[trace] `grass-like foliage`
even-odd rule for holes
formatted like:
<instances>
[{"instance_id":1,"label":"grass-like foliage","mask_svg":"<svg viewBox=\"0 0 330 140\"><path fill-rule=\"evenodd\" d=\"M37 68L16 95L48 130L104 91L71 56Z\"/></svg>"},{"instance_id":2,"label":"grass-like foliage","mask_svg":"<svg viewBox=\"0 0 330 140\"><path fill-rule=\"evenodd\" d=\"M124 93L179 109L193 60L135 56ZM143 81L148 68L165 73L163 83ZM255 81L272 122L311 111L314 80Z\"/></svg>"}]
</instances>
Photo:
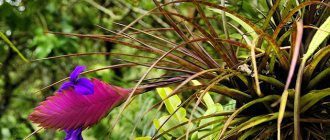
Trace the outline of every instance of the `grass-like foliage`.
<instances>
[{"instance_id":1,"label":"grass-like foliage","mask_svg":"<svg viewBox=\"0 0 330 140\"><path fill-rule=\"evenodd\" d=\"M161 2L154 0L155 8L145 13L139 18L128 24L117 23L118 30L108 30L110 35L64 34L65 35L96 39L118 44L122 47L129 47L140 50L141 54L116 54L123 63L112 67L139 65L146 66L147 70L137 83L127 100L122 106L112 127L116 125L125 108L129 105L135 90L143 88L147 90L156 89L162 100L149 110L157 110L164 113L151 121L157 130L153 135L139 139L156 139L160 138L171 139L274 139L330 139L330 83L326 80L330 78L329 58L330 54L329 36L330 30L330 5L328 0L323 1L267 0L254 5L254 0L233 2L229 1L216 2L200 0L180 0L168 2ZM163 69L167 74L147 80L148 75L153 69ZM151 27L143 27L143 20L160 19ZM142 56L146 54L153 57ZM100 28L107 30L104 26Z\"/></svg>"}]
</instances>

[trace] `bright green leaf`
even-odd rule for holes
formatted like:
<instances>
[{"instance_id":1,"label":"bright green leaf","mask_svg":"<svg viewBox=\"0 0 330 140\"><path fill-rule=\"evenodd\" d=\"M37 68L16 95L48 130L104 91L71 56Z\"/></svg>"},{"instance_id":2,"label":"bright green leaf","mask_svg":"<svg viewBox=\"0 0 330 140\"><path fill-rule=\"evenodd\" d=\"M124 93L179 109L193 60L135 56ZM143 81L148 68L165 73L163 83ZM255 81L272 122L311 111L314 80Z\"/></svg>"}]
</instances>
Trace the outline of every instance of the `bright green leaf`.
<instances>
[{"instance_id":1,"label":"bright green leaf","mask_svg":"<svg viewBox=\"0 0 330 140\"><path fill-rule=\"evenodd\" d=\"M242 20L233 15L229 13L225 13L227 14L225 15L229 17L241 25L247 32L247 33L251 35L253 39L257 38L258 36L257 34L251 26L250 26ZM221 15L222 11L221 10L217 9L210 8L210 10L215 11L213 12L220 13Z\"/></svg>"},{"instance_id":2,"label":"bright green leaf","mask_svg":"<svg viewBox=\"0 0 330 140\"><path fill-rule=\"evenodd\" d=\"M207 110L204 114L204 116L211 115L209 114L219 113L223 111L223 108L221 104L217 103L213 105L207 109ZM204 131L200 132L197 133L198 138L199 138L207 134L213 130L216 126L216 125L220 125L217 123L213 123L215 124L210 125L204 128L207 129L208 129L208 131ZM201 126L210 122L224 118L223 116L217 116L219 117L214 117L201 120L201 121L199 125L200 126ZM215 133L213 134L208 136L202 139L205 140L212 140L217 134Z\"/></svg>"},{"instance_id":3,"label":"bright green leaf","mask_svg":"<svg viewBox=\"0 0 330 140\"><path fill-rule=\"evenodd\" d=\"M165 122L168 118L169 117L171 116L169 115L165 115L167 116L164 116L160 118L156 121L154 121L155 126L158 130L159 128L164 122L165 124L164 124L161 129L162 131L163 132L172 128L176 126L181 123L181 122L173 117L170 118L166 123ZM180 136L186 132L186 130L185 126L181 126L169 132L169 134L175 137L179 137ZM187 119L185 119L185 122L189 120Z\"/></svg>"},{"instance_id":4,"label":"bright green leaf","mask_svg":"<svg viewBox=\"0 0 330 140\"><path fill-rule=\"evenodd\" d=\"M160 127L162 124L160 120L155 119L153 122L155 127L157 128L155 129L159 129L159 130L159 132L163 133L165 131L163 127L160 129L158 128L160 128ZM168 140L172 139L171 138L171 136L167 134L165 134L162 136Z\"/></svg>"},{"instance_id":5,"label":"bright green leaf","mask_svg":"<svg viewBox=\"0 0 330 140\"><path fill-rule=\"evenodd\" d=\"M137 137L133 140L151 140L151 137Z\"/></svg>"},{"instance_id":6,"label":"bright green leaf","mask_svg":"<svg viewBox=\"0 0 330 140\"><path fill-rule=\"evenodd\" d=\"M308 47L308 49L306 53L303 58L303 61L306 61L316 50L319 46L326 38L330 33L330 17L328 17L326 21L322 24L313 37L313 38Z\"/></svg>"},{"instance_id":7,"label":"bright green leaf","mask_svg":"<svg viewBox=\"0 0 330 140\"><path fill-rule=\"evenodd\" d=\"M209 92L205 93L205 95L203 96L203 100L205 103L207 107L207 108L211 108L214 104L214 102L212 98L209 94ZM201 85L201 83L200 82L196 80L192 80L192 83L195 85Z\"/></svg>"},{"instance_id":8,"label":"bright green leaf","mask_svg":"<svg viewBox=\"0 0 330 140\"><path fill-rule=\"evenodd\" d=\"M176 95L174 95L170 97L167 100L166 98L172 93L172 89L168 87L163 87L165 88L158 88L156 89L159 95L163 100L166 99L164 102L167 110L170 114L173 114L178 107L181 103L181 102L180 98Z\"/></svg>"}]
</instances>

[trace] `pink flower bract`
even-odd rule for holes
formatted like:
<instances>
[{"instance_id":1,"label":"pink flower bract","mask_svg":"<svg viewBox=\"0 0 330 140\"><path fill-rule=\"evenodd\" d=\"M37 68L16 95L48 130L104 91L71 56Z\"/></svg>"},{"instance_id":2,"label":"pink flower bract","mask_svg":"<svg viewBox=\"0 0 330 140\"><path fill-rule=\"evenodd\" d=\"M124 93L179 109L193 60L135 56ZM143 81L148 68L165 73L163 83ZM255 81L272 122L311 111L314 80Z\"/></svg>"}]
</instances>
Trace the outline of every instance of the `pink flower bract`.
<instances>
[{"instance_id":1,"label":"pink flower bract","mask_svg":"<svg viewBox=\"0 0 330 140\"><path fill-rule=\"evenodd\" d=\"M53 96L48 97L46 101L41 102L39 106L35 108L33 112L30 114L29 118L33 123L37 123L40 126L45 128L64 129L74 129L81 128L85 129L96 123L106 115L110 110L121 102L126 99L131 90L126 89L110 85L101 81L96 79L92 79L92 83L94 84L94 93L89 95L82 95L75 93L74 88L69 88L57 93Z\"/></svg>"}]
</instances>

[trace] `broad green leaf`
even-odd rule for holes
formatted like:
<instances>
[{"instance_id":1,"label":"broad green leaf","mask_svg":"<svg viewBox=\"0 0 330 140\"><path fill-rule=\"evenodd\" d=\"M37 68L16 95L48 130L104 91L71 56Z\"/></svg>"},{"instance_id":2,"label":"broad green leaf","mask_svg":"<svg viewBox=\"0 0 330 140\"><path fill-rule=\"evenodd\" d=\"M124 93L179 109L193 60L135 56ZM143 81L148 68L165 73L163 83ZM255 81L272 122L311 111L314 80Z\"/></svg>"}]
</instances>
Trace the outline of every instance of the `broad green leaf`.
<instances>
[{"instance_id":1,"label":"broad green leaf","mask_svg":"<svg viewBox=\"0 0 330 140\"><path fill-rule=\"evenodd\" d=\"M212 98L208 92L203 96L203 101L204 101L207 107L208 108L212 108L214 106L214 102Z\"/></svg>"},{"instance_id":2,"label":"broad green leaf","mask_svg":"<svg viewBox=\"0 0 330 140\"><path fill-rule=\"evenodd\" d=\"M172 89L168 87L163 87L165 88L158 88L156 89L159 95L163 100L166 99L164 102L167 110L170 114L173 114L178 107L181 103L181 102L180 98L176 95L170 96L172 97L166 98L172 93Z\"/></svg>"},{"instance_id":3,"label":"broad green leaf","mask_svg":"<svg viewBox=\"0 0 330 140\"><path fill-rule=\"evenodd\" d=\"M185 122L186 120L186 110L183 108L179 108L178 107L181 103L179 96L175 95L172 96L167 99L166 98L172 93L172 89L168 87L163 87L165 88L158 88L156 89L158 93L164 101L165 98L166 100L164 102L168 112L171 114L175 113L174 114L173 117L179 121L181 123ZM174 111L177 110L177 108L179 110L176 112Z\"/></svg>"},{"instance_id":4,"label":"broad green leaf","mask_svg":"<svg viewBox=\"0 0 330 140\"><path fill-rule=\"evenodd\" d=\"M31 47L35 47L36 45L36 48L34 52L35 55L38 59L47 57L52 51L57 46L61 46L60 44L61 40L58 40L56 36L53 34L45 34L43 33L43 29L39 28L35 30L35 34L36 34L32 41L31 46Z\"/></svg>"},{"instance_id":5,"label":"broad green leaf","mask_svg":"<svg viewBox=\"0 0 330 140\"><path fill-rule=\"evenodd\" d=\"M211 114L218 113L223 111L223 108L221 104L217 103L208 108L206 112L205 112L203 116L206 116ZM213 123L215 124L210 125L204 128L209 130L207 131L198 132L198 138L199 138L210 132L214 129L216 125L220 125L217 123ZM210 122L224 118L223 116L218 116L220 117L214 117L201 120L200 124L198 125L201 126ZM202 139L205 140L212 140L217 134L215 133L211 135L204 138Z\"/></svg>"},{"instance_id":6,"label":"broad green leaf","mask_svg":"<svg viewBox=\"0 0 330 140\"><path fill-rule=\"evenodd\" d=\"M190 140L198 140L198 131L197 131L193 133L190 138L192 139Z\"/></svg>"},{"instance_id":7,"label":"broad green leaf","mask_svg":"<svg viewBox=\"0 0 330 140\"><path fill-rule=\"evenodd\" d=\"M306 61L315 51L319 46L326 38L330 33L330 17L328 17L326 21L322 24L313 37L311 42L310 43L308 47L308 49L306 53L303 58L303 61Z\"/></svg>"},{"instance_id":8,"label":"broad green leaf","mask_svg":"<svg viewBox=\"0 0 330 140\"><path fill-rule=\"evenodd\" d=\"M160 129L158 128L160 128L160 127L162 124L160 120L156 119L153 121L153 122L156 129L159 129L159 131L159 132L163 133L165 131L163 127ZM170 140L172 137L170 135L166 134L165 134L162 136L168 140Z\"/></svg>"},{"instance_id":9,"label":"broad green leaf","mask_svg":"<svg viewBox=\"0 0 330 140\"><path fill-rule=\"evenodd\" d=\"M53 49L53 45L49 46L38 46L35 51L36 57L39 58L44 58L48 56L52 50Z\"/></svg>"},{"instance_id":10,"label":"broad green leaf","mask_svg":"<svg viewBox=\"0 0 330 140\"><path fill-rule=\"evenodd\" d=\"M170 96L172 97L166 98L172 93L172 89L168 87L164 87L162 88L158 88L156 89L161 98L163 99L167 110L170 114L173 114L173 116L169 115L164 116L159 119L155 119L154 122L155 127L158 129L162 126L160 130L160 132L163 132L181 123L187 122L188 120L186 117L186 110L183 108L182 107L178 108L178 107L181 103L180 97L176 95ZM171 135L175 137L179 137L180 135L184 134L186 130L185 126L182 126L172 131L169 132L170 135L165 135L163 136L167 139L171 139ZM169 119L166 123L166 121L169 117Z\"/></svg>"},{"instance_id":11,"label":"broad green leaf","mask_svg":"<svg viewBox=\"0 0 330 140\"><path fill-rule=\"evenodd\" d=\"M203 100L205 103L207 107L207 108L211 108L214 104L214 102L212 98L209 94L209 92L205 93L205 95L203 96ZM201 85L201 83L200 82L196 80L192 80L192 83L195 85Z\"/></svg>"},{"instance_id":12,"label":"broad green leaf","mask_svg":"<svg viewBox=\"0 0 330 140\"><path fill-rule=\"evenodd\" d=\"M223 111L234 111L236 108L236 100L231 99L227 104L223 105Z\"/></svg>"},{"instance_id":13,"label":"broad green leaf","mask_svg":"<svg viewBox=\"0 0 330 140\"><path fill-rule=\"evenodd\" d=\"M208 92L204 94L203 99L204 103L206 104L207 108L206 112L202 115L205 116L215 113L218 113L223 111L223 109L222 105L218 103L216 105L214 102L212 98L209 93L210 92ZM209 130L210 131L197 132L197 138L199 138L203 136L213 130L215 126L215 124L211 125L210 125L204 128ZM220 116L218 117L216 117L204 119L200 122L199 126L206 124L215 120L219 120L219 119L224 117ZM217 134L213 134L213 135L208 136L202 139L205 140L211 140ZM196 80L192 80L192 83L195 85L201 85L201 83L200 82Z\"/></svg>"},{"instance_id":14,"label":"broad green leaf","mask_svg":"<svg viewBox=\"0 0 330 140\"><path fill-rule=\"evenodd\" d=\"M159 119L154 121L154 124L157 129L159 129L160 126L164 123L165 123L160 130L162 131L160 132L163 132L172 128L181 123L180 121L173 117L172 117L166 122L165 122L170 116L171 115L168 115L164 116L160 118ZM169 134L175 137L179 137L180 136L186 132L186 130L185 126L181 126L173 130L168 133ZM189 120L185 118L186 119L182 122L185 122Z\"/></svg>"},{"instance_id":15,"label":"broad green leaf","mask_svg":"<svg viewBox=\"0 0 330 140\"><path fill-rule=\"evenodd\" d=\"M241 25L247 32L247 33L251 35L253 39L255 39L259 36L257 34L251 26L250 26L242 20L233 15L229 13L226 13L226 17L227 16L235 21ZM218 9L210 8L210 10L220 14L222 13L222 11Z\"/></svg>"}]
</instances>

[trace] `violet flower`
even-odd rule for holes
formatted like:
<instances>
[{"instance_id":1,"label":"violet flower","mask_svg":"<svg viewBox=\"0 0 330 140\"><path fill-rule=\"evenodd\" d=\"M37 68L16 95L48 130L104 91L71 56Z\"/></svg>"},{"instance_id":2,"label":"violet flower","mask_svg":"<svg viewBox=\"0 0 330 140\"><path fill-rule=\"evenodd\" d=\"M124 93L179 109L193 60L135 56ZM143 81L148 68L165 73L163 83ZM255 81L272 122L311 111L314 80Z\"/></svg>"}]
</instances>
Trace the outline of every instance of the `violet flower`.
<instances>
[{"instance_id":1,"label":"violet flower","mask_svg":"<svg viewBox=\"0 0 330 140\"><path fill-rule=\"evenodd\" d=\"M81 134L82 132L82 128L79 128L74 130L72 129L65 129L66 134L66 138L65 136L64 140L83 140L83 138Z\"/></svg>"},{"instance_id":2,"label":"violet flower","mask_svg":"<svg viewBox=\"0 0 330 140\"><path fill-rule=\"evenodd\" d=\"M58 91L60 92L65 89L68 89L70 87L74 87L74 91L79 94L84 95L88 95L93 94L94 90L94 86L91 81L87 78L78 78L81 72L83 72L86 68L86 66L78 66L71 72L70 77L70 81L68 82L63 83L59 90Z\"/></svg>"}]
</instances>

